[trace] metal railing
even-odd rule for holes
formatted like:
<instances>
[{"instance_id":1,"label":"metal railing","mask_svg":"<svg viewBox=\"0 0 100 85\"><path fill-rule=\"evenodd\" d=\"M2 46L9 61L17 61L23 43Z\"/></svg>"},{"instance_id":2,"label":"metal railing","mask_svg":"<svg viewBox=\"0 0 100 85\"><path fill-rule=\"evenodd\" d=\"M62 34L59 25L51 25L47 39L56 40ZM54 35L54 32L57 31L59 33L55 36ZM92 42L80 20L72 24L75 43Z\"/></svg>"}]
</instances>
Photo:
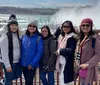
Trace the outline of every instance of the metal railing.
<instances>
[{"instance_id":1,"label":"metal railing","mask_svg":"<svg viewBox=\"0 0 100 85\"><path fill-rule=\"evenodd\" d=\"M39 75L39 69L37 69L35 77L34 77L33 83L34 83L34 85L42 85ZM23 83L25 83L25 81L23 77L23 75L19 79L12 81L12 85L23 85ZM59 84L59 73L58 72L57 73L55 72L55 85L61 85ZM78 78L77 80L73 82L73 85L80 85L80 79ZM0 79L2 79L3 78L3 71L2 71L2 68L0 64L0 73L1 75L0 75ZM91 85L100 85L100 80L98 82L94 82ZM25 85L25 84L24 85Z\"/></svg>"}]
</instances>

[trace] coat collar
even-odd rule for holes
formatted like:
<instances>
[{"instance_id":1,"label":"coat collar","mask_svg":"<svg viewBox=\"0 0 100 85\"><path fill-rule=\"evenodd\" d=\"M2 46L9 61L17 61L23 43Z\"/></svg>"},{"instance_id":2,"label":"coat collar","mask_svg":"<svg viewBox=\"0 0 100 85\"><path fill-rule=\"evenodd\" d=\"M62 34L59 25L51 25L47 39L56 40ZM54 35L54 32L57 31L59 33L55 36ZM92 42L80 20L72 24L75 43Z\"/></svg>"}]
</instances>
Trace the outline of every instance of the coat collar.
<instances>
[{"instance_id":1,"label":"coat collar","mask_svg":"<svg viewBox=\"0 0 100 85\"><path fill-rule=\"evenodd\" d=\"M93 38L96 38L97 35L95 33L95 35L88 37L85 42L86 42Z\"/></svg>"}]
</instances>

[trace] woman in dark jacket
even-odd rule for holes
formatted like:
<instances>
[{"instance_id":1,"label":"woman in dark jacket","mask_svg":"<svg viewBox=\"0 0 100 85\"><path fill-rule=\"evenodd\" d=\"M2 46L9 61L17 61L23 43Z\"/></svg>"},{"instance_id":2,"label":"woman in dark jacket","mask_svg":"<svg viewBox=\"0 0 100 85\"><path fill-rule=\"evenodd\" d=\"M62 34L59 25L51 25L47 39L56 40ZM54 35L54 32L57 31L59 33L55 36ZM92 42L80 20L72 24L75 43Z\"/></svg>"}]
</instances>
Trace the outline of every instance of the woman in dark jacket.
<instances>
[{"instance_id":1,"label":"woman in dark jacket","mask_svg":"<svg viewBox=\"0 0 100 85\"><path fill-rule=\"evenodd\" d=\"M54 53L57 49L57 41L55 40L53 35L52 35L48 26L43 26L41 29L41 34L43 38L44 42L44 51L43 56L40 63L40 77L42 81L43 85L54 85L54 72L55 68L56 56ZM46 79L46 73L48 75L48 79Z\"/></svg>"},{"instance_id":2,"label":"woman in dark jacket","mask_svg":"<svg viewBox=\"0 0 100 85\"><path fill-rule=\"evenodd\" d=\"M57 52L56 52L58 56L56 65L56 69L59 71L60 68L61 70L60 79L60 85L70 85L73 80L74 72L73 67L74 57L74 53L76 46L75 31L71 21L65 21L62 25L61 29L61 33L58 38L58 48ZM60 67L61 65L61 68Z\"/></svg>"}]
</instances>

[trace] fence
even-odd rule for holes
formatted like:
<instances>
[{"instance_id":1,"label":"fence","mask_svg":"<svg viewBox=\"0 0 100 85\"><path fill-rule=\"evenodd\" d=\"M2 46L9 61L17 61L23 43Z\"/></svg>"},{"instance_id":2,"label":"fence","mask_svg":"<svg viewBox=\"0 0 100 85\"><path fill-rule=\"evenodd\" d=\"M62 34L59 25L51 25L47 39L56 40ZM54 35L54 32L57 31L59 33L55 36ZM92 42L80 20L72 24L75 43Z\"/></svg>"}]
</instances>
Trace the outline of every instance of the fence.
<instances>
[{"instance_id":1,"label":"fence","mask_svg":"<svg viewBox=\"0 0 100 85\"><path fill-rule=\"evenodd\" d=\"M42 85L39 75L39 70L37 69L35 77L33 81L34 85ZM25 82L23 76L23 74L19 79L12 81L12 85L26 85L24 84ZM55 85L60 85L59 82L59 73L58 72L56 73L55 71ZM4 78L3 77L3 71L1 65L0 66L0 79ZM78 78L77 80L73 82L73 85L80 85L80 79ZM94 82L90 85L100 85L100 80L98 82Z\"/></svg>"}]
</instances>

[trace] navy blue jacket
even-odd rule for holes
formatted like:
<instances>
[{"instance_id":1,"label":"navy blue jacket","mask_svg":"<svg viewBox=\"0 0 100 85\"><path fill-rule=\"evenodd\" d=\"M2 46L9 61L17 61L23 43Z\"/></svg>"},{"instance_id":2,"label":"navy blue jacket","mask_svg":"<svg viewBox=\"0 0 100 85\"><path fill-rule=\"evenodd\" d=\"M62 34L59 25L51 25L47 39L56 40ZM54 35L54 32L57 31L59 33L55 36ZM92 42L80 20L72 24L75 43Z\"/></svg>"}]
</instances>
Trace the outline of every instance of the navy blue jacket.
<instances>
[{"instance_id":1,"label":"navy blue jacket","mask_svg":"<svg viewBox=\"0 0 100 85\"><path fill-rule=\"evenodd\" d=\"M60 49L60 55L64 56L66 60L66 64L64 70L64 82L67 83L72 82L73 81L74 73L74 54L76 46L77 41L76 40L74 37L70 37L67 41L67 43L66 48Z\"/></svg>"}]
</instances>

